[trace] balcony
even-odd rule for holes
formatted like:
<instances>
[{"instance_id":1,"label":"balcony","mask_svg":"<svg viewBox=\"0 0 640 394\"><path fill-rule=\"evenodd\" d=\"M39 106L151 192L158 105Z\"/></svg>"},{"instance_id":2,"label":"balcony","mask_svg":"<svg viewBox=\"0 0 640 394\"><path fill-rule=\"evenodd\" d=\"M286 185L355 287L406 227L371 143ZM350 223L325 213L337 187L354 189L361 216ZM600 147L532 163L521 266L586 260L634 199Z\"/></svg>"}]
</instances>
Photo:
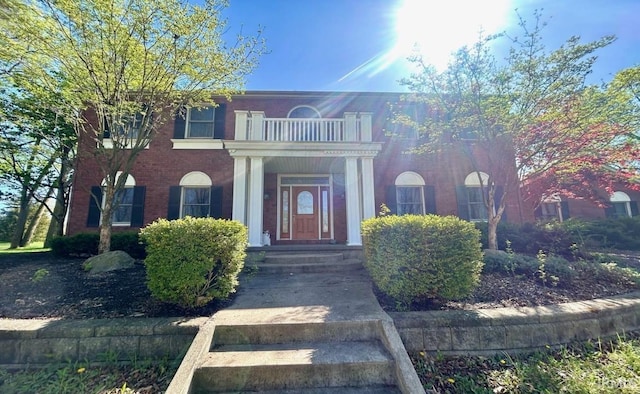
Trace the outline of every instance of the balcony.
<instances>
[{"instance_id":1,"label":"balcony","mask_svg":"<svg viewBox=\"0 0 640 394\"><path fill-rule=\"evenodd\" d=\"M235 135L235 141L292 142L302 142L307 143L318 142L322 143L365 142L372 142L371 119L371 113L363 113L345 112L342 118L266 118L264 112L258 111L235 111L236 118Z\"/></svg>"}]
</instances>

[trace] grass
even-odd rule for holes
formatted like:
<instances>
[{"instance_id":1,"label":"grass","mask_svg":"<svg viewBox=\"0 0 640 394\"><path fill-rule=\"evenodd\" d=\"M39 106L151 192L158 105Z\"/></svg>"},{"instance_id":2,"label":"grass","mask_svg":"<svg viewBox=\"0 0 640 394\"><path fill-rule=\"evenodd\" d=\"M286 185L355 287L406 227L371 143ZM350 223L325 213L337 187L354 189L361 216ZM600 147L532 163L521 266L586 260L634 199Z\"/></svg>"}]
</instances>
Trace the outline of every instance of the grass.
<instances>
[{"instance_id":1,"label":"grass","mask_svg":"<svg viewBox=\"0 0 640 394\"><path fill-rule=\"evenodd\" d=\"M109 362L105 365L94 365L79 363L71 363L61 368L30 369L11 372L0 369L0 392L5 394L34 393L70 393L129 394L141 392L152 393L165 391L177 369L178 363L165 360L138 362L125 365L119 365L113 362Z\"/></svg>"},{"instance_id":2,"label":"grass","mask_svg":"<svg viewBox=\"0 0 640 394\"><path fill-rule=\"evenodd\" d=\"M41 252L45 252L50 251L50 248L43 248L43 241L34 242L24 247L20 247L16 249L9 249L10 243L8 242L0 242L0 254L23 253Z\"/></svg>"},{"instance_id":3,"label":"grass","mask_svg":"<svg viewBox=\"0 0 640 394\"><path fill-rule=\"evenodd\" d=\"M455 357L427 355L423 352L411 355L416 369L426 389L433 389L439 393L609 393L640 393L640 346L639 333L633 333L624 338L618 338L612 341L593 341L518 357L503 355L491 358L477 357Z\"/></svg>"}]
</instances>

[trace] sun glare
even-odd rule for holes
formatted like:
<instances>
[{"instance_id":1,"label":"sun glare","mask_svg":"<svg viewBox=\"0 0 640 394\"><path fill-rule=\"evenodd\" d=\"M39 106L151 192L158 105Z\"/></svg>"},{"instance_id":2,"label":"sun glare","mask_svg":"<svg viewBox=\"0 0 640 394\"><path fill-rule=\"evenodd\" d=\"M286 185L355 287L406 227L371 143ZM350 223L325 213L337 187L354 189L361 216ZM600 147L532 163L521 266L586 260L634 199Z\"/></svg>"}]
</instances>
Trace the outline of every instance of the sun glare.
<instances>
[{"instance_id":1,"label":"sun glare","mask_svg":"<svg viewBox=\"0 0 640 394\"><path fill-rule=\"evenodd\" d=\"M441 70L445 68L452 52L465 45L471 44L478 39L480 30L487 34L496 33L505 29L511 5L511 0L438 0L434 1L418 0L403 0L397 10L395 23L396 37L396 43L392 51L395 57L407 58L416 48L426 61Z\"/></svg>"}]
</instances>

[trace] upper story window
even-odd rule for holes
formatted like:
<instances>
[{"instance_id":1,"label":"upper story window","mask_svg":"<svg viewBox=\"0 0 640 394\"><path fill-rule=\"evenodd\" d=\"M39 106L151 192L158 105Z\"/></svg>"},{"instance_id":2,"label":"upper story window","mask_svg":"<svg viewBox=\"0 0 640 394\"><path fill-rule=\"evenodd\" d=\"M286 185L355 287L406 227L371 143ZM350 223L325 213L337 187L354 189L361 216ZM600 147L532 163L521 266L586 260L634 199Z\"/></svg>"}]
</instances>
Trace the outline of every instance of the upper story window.
<instances>
[{"instance_id":1,"label":"upper story window","mask_svg":"<svg viewBox=\"0 0 640 394\"><path fill-rule=\"evenodd\" d=\"M319 111L314 108L310 106L297 106L290 110L287 116L289 118L295 118L312 119L321 118Z\"/></svg>"},{"instance_id":2,"label":"upper story window","mask_svg":"<svg viewBox=\"0 0 640 394\"><path fill-rule=\"evenodd\" d=\"M186 138L214 138L215 107L204 107L202 108L191 108L188 110L187 117Z\"/></svg>"},{"instance_id":3,"label":"upper story window","mask_svg":"<svg viewBox=\"0 0 640 394\"><path fill-rule=\"evenodd\" d=\"M225 131L226 103L221 103L216 106L208 106L197 108L183 108L175 115L174 126L174 131L172 141L174 149L222 149L223 145L221 140L225 138Z\"/></svg>"}]
</instances>

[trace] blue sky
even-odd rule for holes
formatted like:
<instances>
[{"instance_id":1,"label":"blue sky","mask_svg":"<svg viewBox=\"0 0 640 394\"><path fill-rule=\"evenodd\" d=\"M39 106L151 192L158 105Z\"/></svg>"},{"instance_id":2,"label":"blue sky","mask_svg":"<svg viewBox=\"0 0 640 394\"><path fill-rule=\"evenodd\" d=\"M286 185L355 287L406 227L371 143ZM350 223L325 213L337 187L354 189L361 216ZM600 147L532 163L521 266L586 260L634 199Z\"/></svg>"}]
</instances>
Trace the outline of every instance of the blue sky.
<instances>
[{"instance_id":1,"label":"blue sky","mask_svg":"<svg viewBox=\"0 0 640 394\"><path fill-rule=\"evenodd\" d=\"M549 23L545 31L548 48L556 48L572 35L580 35L585 42L613 33L618 40L600 52L591 82L607 81L619 70L640 64L640 0L353 0L230 0L230 5L222 14L228 18L228 31L250 34L262 25L270 54L262 56L258 69L248 78L246 90L403 91L397 81L411 71L405 59L413 40L421 42L436 63L444 64L444 56L477 36L480 26L487 32L514 31L516 9L529 20L534 9L543 9L543 16Z\"/></svg>"}]
</instances>

